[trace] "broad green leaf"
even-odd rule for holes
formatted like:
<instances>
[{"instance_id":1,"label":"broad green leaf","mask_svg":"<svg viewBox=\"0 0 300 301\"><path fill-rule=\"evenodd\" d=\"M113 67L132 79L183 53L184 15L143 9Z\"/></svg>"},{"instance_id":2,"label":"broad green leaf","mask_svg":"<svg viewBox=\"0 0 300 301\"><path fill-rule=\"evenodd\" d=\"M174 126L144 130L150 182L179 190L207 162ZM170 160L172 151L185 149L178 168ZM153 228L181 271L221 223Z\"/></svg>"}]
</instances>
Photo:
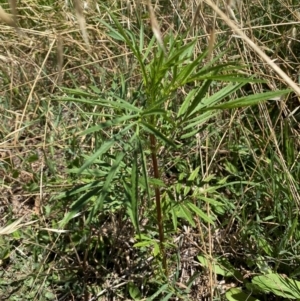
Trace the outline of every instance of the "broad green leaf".
<instances>
[{"instance_id":1,"label":"broad green leaf","mask_svg":"<svg viewBox=\"0 0 300 301\"><path fill-rule=\"evenodd\" d=\"M177 65L179 61L183 61L190 57L193 50L197 41L195 40L194 40L184 45L180 45L183 43L180 41L175 41L173 44L171 49L170 50L169 58L167 59L166 64L167 66L171 66L175 64L173 63L177 63Z\"/></svg>"},{"instance_id":2,"label":"broad green leaf","mask_svg":"<svg viewBox=\"0 0 300 301\"><path fill-rule=\"evenodd\" d=\"M46 291L45 294L45 298L48 300L56 300L57 299L54 293L50 292L51 291Z\"/></svg>"},{"instance_id":3,"label":"broad green leaf","mask_svg":"<svg viewBox=\"0 0 300 301\"><path fill-rule=\"evenodd\" d=\"M142 53L144 48L144 25L142 21L141 24L139 39L139 52Z\"/></svg>"},{"instance_id":4,"label":"broad green leaf","mask_svg":"<svg viewBox=\"0 0 300 301\"><path fill-rule=\"evenodd\" d=\"M270 244L264 236L261 236L256 238L258 247L262 249L265 253L271 257L274 254L273 251L272 245ZM262 259L263 262L265 262L264 266L266 267L264 268L270 270L270 268L266 262Z\"/></svg>"},{"instance_id":5,"label":"broad green leaf","mask_svg":"<svg viewBox=\"0 0 300 301\"><path fill-rule=\"evenodd\" d=\"M149 43L143 55L142 60L143 62L148 58L150 53L151 53L152 50L153 52L153 45L155 44L156 40L154 35L153 34L152 38ZM142 54L142 51L141 52Z\"/></svg>"},{"instance_id":6,"label":"broad green leaf","mask_svg":"<svg viewBox=\"0 0 300 301\"><path fill-rule=\"evenodd\" d=\"M185 98L181 106L178 111L177 117L179 117L184 114L185 114L187 110L190 105L191 102L200 88L196 89L191 90Z\"/></svg>"},{"instance_id":7,"label":"broad green leaf","mask_svg":"<svg viewBox=\"0 0 300 301\"><path fill-rule=\"evenodd\" d=\"M98 177L102 177L106 176L107 172L105 170L93 169L86 169L80 173L82 175ZM78 174L80 169L81 168L74 168L72 169L67 169L67 172L71 174Z\"/></svg>"},{"instance_id":8,"label":"broad green leaf","mask_svg":"<svg viewBox=\"0 0 300 301\"><path fill-rule=\"evenodd\" d=\"M183 195L186 197L191 190L191 187L190 186L186 186L184 187L184 191Z\"/></svg>"},{"instance_id":9,"label":"broad green leaf","mask_svg":"<svg viewBox=\"0 0 300 301\"><path fill-rule=\"evenodd\" d=\"M250 292L245 292L238 288L232 288L228 290L225 295L226 299L230 301L259 301L261 300L253 297L252 297Z\"/></svg>"},{"instance_id":10,"label":"broad green leaf","mask_svg":"<svg viewBox=\"0 0 300 301\"><path fill-rule=\"evenodd\" d=\"M172 220L174 231L178 230L177 229L178 223L178 218L175 210L170 210Z\"/></svg>"},{"instance_id":11,"label":"broad green leaf","mask_svg":"<svg viewBox=\"0 0 300 301\"><path fill-rule=\"evenodd\" d=\"M109 102L103 102L102 105L100 101L99 100L99 99L81 98L63 97L58 99L59 101L70 102L82 103L84 104L99 105L100 103L102 106L111 107L111 103Z\"/></svg>"},{"instance_id":12,"label":"broad green leaf","mask_svg":"<svg viewBox=\"0 0 300 301\"><path fill-rule=\"evenodd\" d=\"M206 214L199 208L197 206L190 202L187 202L187 205L190 209L191 210L195 213L201 218L205 221L211 224L214 224L214 221Z\"/></svg>"},{"instance_id":13,"label":"broad green leaf","mask_svg":"<svg viewBox=\"0 0 300 301\"><path fill-rule=\"evenodd\" d=\"M200 56L199 57L194 60L195 61L190 62L185 66L181 66L180 73L177 75L175 85L178 87L180 87L189 82L190 75L192 74L195 69L199 66L199 61L204 57Z\"/></svg>"},{"instance_id":14,"label":"broad green leaf","mask_svg":"<svg viewBox=\"0 0 300 301\"><path fill-rule=\"evenodd\" d=\"M125 40L123 36L116 31L111 31L106 34L111 37L112 37L112 38L120 41L125 42Z\"/></svg>"},{"instance_id":15,"label":"broad green leaf","mask_svg":"<svg viewBox=\"0 0 300 301\"><path fill-rule=\"evenodd\" d=\"M153 251L152 252L154 257L157 257L160 253L160 248L158 243L154 242L153 243Z\"/></svg>"},{"instance_id":16,"label":"broad green leaf","mask_svg":"<svg viewBox=\"0 0 300 301\"><path fill-rule=\"evenodd\" d=\"M185 204L178 204L174 209L178 217L184 218L185 220L189 222L192 227L196 226L195 225L195 223L193 219L190 211L188 207L185 206Z\"/></svg>"},{"instance_id":17,"label":"broad green leaf","mask_svg":"<svg viewBox=\"0 0 300 301\"><path fill-rule=\"evenodd\" d=\"M117 30L108 23L103 20L103 18L98 18L98 19L106 28L110 29L110 34L114 33L118 40L123 40L135 53L135 48L132 44L130 39L127 35L126 32L117 19L114 15L115 14L110 13L110 10L107 8L105 8L107 12L113 20L118 30Z\"/></svg>"},{"instance_id":18,"label":"broad green leaf","mask_svg":"<svg viewBox=\"0 0 300 301\"><path fill-rule=\"evenodd\" d=\"M136 300L140 300L142 296L142 295L139 289L133 282L129 282L128 285L128 290L131 298L136 301Z\"/></svg>"},{"instance_id":19,"label":"broad green leaf","mask_svg":"<svg viewBox=\"0 0 300 301\"><path fill-rule=\"evenodd\" d=\"M157 187L166 187L166 185L163 180L155 178L148 178L148 180L149 184L150 184Z\"/></svg>"},{"instance_id":20,"label":"broad green leaf","mask_svg":"<svg viewBox=\"0 0 300 301\"><path fill-rule=\"evenodd\" d=\"M188 181L194 181L197 176L198 176L200 168L200 166L198 166L190 175L188 179Z\"/></svg>"},{"instance_id":21,"label":"broad green leaf","mask_svg":"<svg viewBox=\"0 0 300 301\"><path fill-rule=\"evenodd\" d=\"M234 276L234 273L231 271L221 266L217 261L217 260L214 259L213 258L211 264L205 256L199 255L198 254L197 258L202 265L209 269L210 268L212 268L213 273L219 275L226 277L229 277Z\"/></svg>"},{"instance_id":22,"label":"broad green leaf","mask_svg":"<svg viewBox=\"0 0 300 301\"><path fill-rule=\"evenodd\" d=\"M189 118L196 113L200 112L200 111L204 112L206 110L211 109L219 102L232 94L241 88L244 84L245 83L240 83L236 84L230 83L219 91L215 93L208 97L206 97L202 99L199 98L196 102L192 109L188 111L187 115Z\"/></svg>"},{"instance_id":23,"label":"broad green leaf","mask_svg":"<svg viewBox=\"0 0 300 301\"><path fill-rule=\"evenodd\" d=\"M276 274L278 273L272 273L274 274L270 274L259 276L254 277L252 281L252 284L256 286L259 290L265 293L271 292L272 293L278 296L291 299L299 299L300 297L300 281L298 281L291 279L284 275Z\"/></svg>"},{"instance_id":24,"label":"broad green leaf","mask_svg":"<svg viewBox=\"0 0 300 301\"><path fill-rule=\"evenodd\" d=\"M212 81L210 80L205 80L198 92L195 96L190 105L186 113L186 118L187 116L190 117L192 112L195 112L197 107L199 107L199 104L201 104L202 100L205 98L206 94L207 93Z\"/></svg>"},{"instance_id":25,"label":"broad green leaf","mask_svg":"<svg viewBox=\"0 0 300 301\"><path fill-rule=\"evenodd\" d=\"M134 244L134 247L146 247L153 246L153 242L149 240L145 241L142 241Z\"/></svg>"}]
</instances>

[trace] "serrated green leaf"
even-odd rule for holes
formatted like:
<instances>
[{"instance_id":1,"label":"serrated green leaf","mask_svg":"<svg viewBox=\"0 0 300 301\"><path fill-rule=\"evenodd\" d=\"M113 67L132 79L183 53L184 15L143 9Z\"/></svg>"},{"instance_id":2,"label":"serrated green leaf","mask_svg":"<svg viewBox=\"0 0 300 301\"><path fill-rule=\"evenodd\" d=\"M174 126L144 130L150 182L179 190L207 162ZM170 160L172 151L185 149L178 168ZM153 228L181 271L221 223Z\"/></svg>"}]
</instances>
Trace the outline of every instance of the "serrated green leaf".
<instances>
[{"instance_id":1,"label":"serrated green leaf","mask_svg":"<svg viewBox=\"0 0 300 301\"><path fill-rule=\"evenodd\" d=\"M286 298L295 299L299 299L300 297L300 281L297 281L293 279L291 279L286 276L275 273L271 274L270 274L259 276L257 276L253 278L252 283L254 285L261 291L265 293L270 292L278 296L280 296Z\"/></svg>"},{"instance_id":2,"label":"serrated green leaf","mask_svg":"<svg viewBox=\"0 0 300 301\"><path fill-rule=\"evenodd\" d=\"M232 288L228 290L225 295L227 300L230 301L260 301L259 299L252 297L250 292L243 292L241 289L237 288Z\"/></svg>"}]
</instances>

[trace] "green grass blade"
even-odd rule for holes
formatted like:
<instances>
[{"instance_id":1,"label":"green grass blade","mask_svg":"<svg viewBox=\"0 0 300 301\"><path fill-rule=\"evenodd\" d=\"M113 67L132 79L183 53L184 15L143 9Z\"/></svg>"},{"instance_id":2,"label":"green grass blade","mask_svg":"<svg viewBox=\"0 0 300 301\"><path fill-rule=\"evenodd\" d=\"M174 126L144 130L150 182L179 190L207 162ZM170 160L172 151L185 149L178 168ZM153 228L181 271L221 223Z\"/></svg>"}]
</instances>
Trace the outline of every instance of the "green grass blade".
<instances>
[{"instance_id":1,"label":"green grass blade","mask_svg":"<svg viewBox=\"0 0 300 301\"><path fill-rule=\"evenodd\" d=\"M148 301L152 301L156 299L160 294L167 291L168 285L169 284L165 284L159 288L152 296L146 299Z\"/></svg>"},{"instance_id":2,"label":"green grass blade","mask_svg":"<svg viewBox=\"0 0 300 301\"><path fill-rule=\"evenodd\" d=\"M194 112L196 107L198 107L202 100L205 96L210 86L212 81L210 80L206 80L202 85L198 92L195 96L186 112L186 117L191 115L191 112Z\"/></svg>"},{"instance_id":3,"label":"green grass blade","mask_svg":"<svg viewBox=\"0 0 300 301\"><path fill-rule=\"evenodd\" d=\"M195 114L199 113L201 111L205 111L205 108L211 108L215 107L216 103L220 102L222 100L241 88L244 84L245 83L240 83L236 84L229 84L225 87L223 88L219 91L208 97L203 97L203 93L201 93L194 98L198 98L193 101L193 110L192 108L188 110L187 116L190 118Z\"/></svg>"},{"instance_id":4,"label":"green grass blade","mask_svg":"<svg viewBox=\"0 0 300 301\"><path fill-rule=\"evenodd\" d=\"M225 103L207 108L203 109L205 110L224 109L229 109L245 107L255 105L263 101L265 101L285 95L291 92L291 90L281 90L277 91L274 91L262 93L259 93L239 98Z\"/></svg>"},{"instance_id":5,"label":"green grass blade","mask_svg":"<svg viewBox=\"0 0 300 301\"><path fill-rule=\"evenodd\" d=\"M130 119L135 119L139 117L138 113L137 115L127 116L119 117L112 120L104 121L106 122L101 123L98 125L91 127L84 131L79 134L84 135L85 135L100 131L101 130L110 127L117 126L121 124L125 121L132 120ZM132 125L134 125L133 123Z\"/></svg>"}]
</instances>

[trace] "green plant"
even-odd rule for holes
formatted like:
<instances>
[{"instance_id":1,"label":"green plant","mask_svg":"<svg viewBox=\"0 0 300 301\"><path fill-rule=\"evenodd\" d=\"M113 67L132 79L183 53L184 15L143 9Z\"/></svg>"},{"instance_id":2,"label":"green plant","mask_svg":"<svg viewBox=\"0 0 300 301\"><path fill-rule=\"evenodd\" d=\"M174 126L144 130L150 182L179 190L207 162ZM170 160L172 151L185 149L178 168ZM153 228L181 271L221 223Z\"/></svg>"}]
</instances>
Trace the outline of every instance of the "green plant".
<instances>
[{"instance_id":1,"label":"green plant","mask_svg":"<svg viewBox=\"0 0 300 301\"><path fill-rule=\"evenodd\" d=\"M105 95L99 96L95 93L85 92L79 89L64 89L70 96L61 100L93 105L104 108L113 114L104 114L106 121L98 123L82 132L82 135L98 135L97 133L111 129L110 138L106 140L103 136L96 142L99 146L93 154L87 158L81 168L71 172L95 174L95 169L91 167L100 163L107 164L106 172L102 169L103 176L98 180L89 183L65 194L69 197L80 192L88 191L72 204L69 212L61 222L61 227L72 219L93 200L89 210L88 224L93 220L100 210L104 209L114 194L112 189L116 190L123 189L115 182L117 181L123 185L125 196L124 204L134 226L139 234L139 217L142 208L146 208L151 205L150 201L152 197L150 186L153 185L155 200L156 219L158 228L160 253L163 269L167 274L163 216L169 213L163 211L163 206L161 202L161 193L163 182L160 176L158 150L164 147L168 153L180 149L176 139L184 139L196 134L204 123L218 114L218 110L232 109L256 104L276 96L285 94L289 91L275 91L238 97L232 100L227 100L238 92L247 81L260 82L256 80L242 77L236 71L240 68L235 65L217 63L224 53L220 54L209 62L205 61L207 54L205 50L201 55L193 56L196 40L186 43L182 37L174 37L171 32L165 39L167 53L162 48L154 46L155 37L148 41L145 36L143 27L141 27L138 40L130 30L124 29L114 15L110 14L113 25L101 20L107 31L107 35L121 43L125 44L132 52L135 59L134 66L140 71L140 83L137 90L129 95L123 92L121 96L112 91ZM187 198L183 203L177 203L171 196L168 200L173 211L172 215L175 227L179 209L180 215L193 225L192 213L212 224L214 220ZM210 95L209 90L211 85L217 81L229 83ZM177 100L177 94L184 86L188 87L188 93L182 102ZM193 171L187 180L190 184L195 179L199 172L199 168ZM149 177L147 171L149 153L153 172L153 178ZM121 76L120 81L122 89L127 90L127 79ZM148 202L140 202L144 197ZM93 116L102 115L94 112ZM138 242L137 246L146 245ZM107 156L108 152L113 155ZM145 193L143 198L141 193Z\"/></svg>"},{"instance_id":2,"label":"green plant","mask_svg":"<svg viewBox=\"0 0 300 301\"><path fill-rule=\"evenodd\" d=\"M97 299L200 300L204 298L218 300L265 300L297 296L297 285L290 285L299 280L299 230L298 216L300 167L299 162L298 99L293 91L285 97L274 97L277 92L266 95L271 100L249 107L259 101L257 94L284 88L284 82L243 37L227 27L228 20L203 2L176 1L148 3L115 1L106 9L96 1L87 1L81 8L78 1L47 1L3 4L2 8L17 20L18 30L1 23L1 87L0 108L2 120L0 127L1 144L0 151L0 204L2 229L21 216L40 221L32 227L23 227L14 232L1 235L0 296L8 300L93 300ZM250 1L244 0L230 11L243 33L262 50L294 81L298 83L299 47L299 3L295 0ZM276 276L284 274L289 279L288 288ZM233 284L237 286L222 295L218 287L227 288ZM152 162L157 162L156 179ZM252 280L259 286L248 286ZM220 10L226 9L220 1ZM160 200L160 210L155 200Z\"/></svg>"}]
</instances>

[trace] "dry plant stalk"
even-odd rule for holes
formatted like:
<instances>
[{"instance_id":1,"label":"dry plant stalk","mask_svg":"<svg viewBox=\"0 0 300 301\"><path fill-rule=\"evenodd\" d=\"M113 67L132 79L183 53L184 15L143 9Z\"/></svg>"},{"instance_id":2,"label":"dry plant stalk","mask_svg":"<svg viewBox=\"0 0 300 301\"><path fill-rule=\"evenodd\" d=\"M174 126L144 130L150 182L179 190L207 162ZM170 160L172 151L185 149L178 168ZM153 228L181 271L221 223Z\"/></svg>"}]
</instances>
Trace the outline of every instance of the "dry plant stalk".
<instances>
[{"instance_id":1,"label":"dry plant stalk","mask_svg":"<svg viewBox=\"0 0 300 301\"><path fill-rule=\"evenodd\" d=\"M209 29L210 30L209 37L208 50L208 54L207 58L209 59L211 57L213 50L215 42L215 29L214 27Z\"/></svg>"},{"instance_id":2,"label":"dry plant stalk","mask_svg":"<svg viewBox=\"0 0 300 301\"><path fill-rule=\"evenodd\" d=\"M18 25L17 24L17 1L15 0L9 0L9 3L13 18L13 20L15 24L14 26Z\"/></svg>"},{"instance_id":3,"label":"dry plant stalk","mask_svg":"<svg viewBox=\"0 0 300 301\"><path fill-rule=\"evenodd\" d=\"M83 11L82 5L80 0L74 0L74 3L76 14L78 21L80 29L82 33L83 39L87 46L90 47L87 30L86 29L86 24Z\"/></svg>"},{"instance_id":4,"label":"dry plant stalk","mask_svg":"<svg viewBox=\"0 0 300 301\"><path fill-rule=\"evenodd\" d=\"M206 3L223 19L228 26L246 42L264 61L283 79L290 88L292 88L296 94L300 97L300 88L287 74L266 55L264 51L262 51L260 47L255 44L251 39L247 37L245 33L231 20L210 0L205 0Z\"/></svg>"},{"instance_id":5,"label":"dry plant stalk","mask_svg":"<svg viewBox=\"0 0 300 301\"><path fill-rule=\"evenodd\" d=\"M62 76L63 60L63 44L61 35L58 35L57 40L57 55L58 73L58 84L60 85L62 80Z\"/></svg>"}]
</instances>

